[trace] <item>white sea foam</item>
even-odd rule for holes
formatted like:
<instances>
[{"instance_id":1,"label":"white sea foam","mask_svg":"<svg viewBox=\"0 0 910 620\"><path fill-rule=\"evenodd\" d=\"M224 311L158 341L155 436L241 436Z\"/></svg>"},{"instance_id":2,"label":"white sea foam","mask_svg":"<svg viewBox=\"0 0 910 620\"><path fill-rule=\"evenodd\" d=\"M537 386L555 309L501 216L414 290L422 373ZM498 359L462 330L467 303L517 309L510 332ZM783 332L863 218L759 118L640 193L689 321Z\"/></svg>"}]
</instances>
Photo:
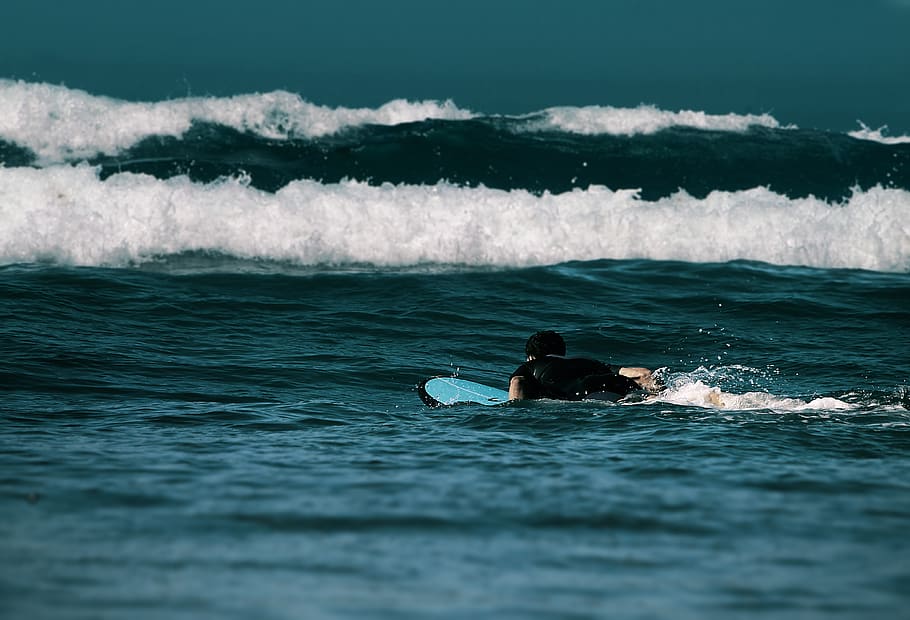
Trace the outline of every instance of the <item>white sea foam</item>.
<instances>
[{"instance_id":1,"label":"white sea foam","mask_svg":"<svg viewBox=\"0 0 910 620\"><path fill-rule=\"evenodd\" d=\"M223 97L192 97L154 102L128 102L58 85L0 79L0 138L30 149L37 155L39 164L45 165L100 155L114 155L150 136L182 136L195 121L216 123L273 139L293 137L318 137L333 134L346 128L368 124L392 125L429 119L461 120L475 118L477 113L460 108L451 101L419 101L393 100L377 108L334 108L311 103L292 93L279 91ZM618 108L610 106L554 107L526 116L525 131L557 130L581 134L637 135L654 133L675 126L721 131L743 131L753 126L780 128L780 123L770 114L715 114L690 110L670 111L643 104L634 108ZM910 142L909 136L885 136L887 128L872 129L861 123L861 129L849 133L855 138L893 144Z\"/></svg>"},{"instance_id":2,"label":"white sea foam","mask_svg":"<svg viewBox=\"0 0 910 620\"><path fill-rule=\"evenodd\" d=\"M766 383L770 374L777 374L777 371L764 370L737 365L711 367L700 367L691 372L661 377L667 387L656 397L659 402L727 411L771 410L784 412L853 410L859 406L830 396L805 399L779 396L760 389L762 383ZM665 369L659 369L656 374L665 373Z\"/></svg>"},{"instance_id":3,"label":"white sea foam","mask_svg":"<svg viewBox=\"0 0 910 620\"><path fill-rule=\"evenodd\" d=\"M846 203L833 205L814 198L791 199L763 188L734 192L713 192L702 200L681 192L653 202L641 200L635 190L614 191L598 186L556 195L457 186L445 183L429 186L393 185L372 186L355 180L330 185L306 180L292 182L275 194L251 188L244 180L230 179L202 185L183 177L161 180L147 175L123 173L101 180L95 167L62 165L45 168L0 168L0 264L50 260L79 265L125 265L157 256L207 250L242 258L257 258L306 265L332 264L401 267L430 264L459 264L479 266L532 266L579 260L639 258L707 262L747 259L777 264L903 272L910 270L910 192L878 187L855 193Z\"/></svg>"},{"instance_id":4,"label":"white sea foam","mask_svg":"<svg viewBox=\"0 0 910 620\"><path fill-rule=\"evenodd\" d=\"M757 115L721 114L711 114L700 111L665 111L649 105L641 105L636 108L616 108L608 106L570 107L555 107L547 109L538 122L532 124L532 128L543 129L554 129L586 135L597 134L630 135L654 133L667 128L677 126L720 131L744 131L753 126L776 128L780 127L778 121L768 114Z\"/></svg>"},{"instance_id":5,"label":"white sea foam","mask_svg":"<svg viewBox=\"0 0 910 620\"><path fill-rule=\"evenodd\" d=\"M0 79L0 138L31 149L44 164L119 152L150 136L180 136L190 128L193 121L212 122L277 140L290 136L315 137L331 134L348 127L366 124L392 125L432 118L463 119L474 117L473 113L459 108L451 102L393 100L375 109L333 108L312 104L291 93L280 91L220 98L196 97L149 103L135 103L95 95L62 86Z\"/></svg>"},{"instance_id":6,"label":"white sea foam","mask_svg":"<svg viewBox=\"0 0 910 620\"><path fill-rule=\"evenodd\" d=\"M760 391L751 391L742 393L726 392L715 386L698 381L683 382L661 393L657 400L661 402L686 406L691 406L728 411L770 410L777 411L808 411L831 410L839 411L855 409L857 406L832 397L821 397L808 400L780 396Z\"/></svg>"},{"instance_id":7,"label":"white sea foam","mask_svg":"<svg viewBox=\"0 0 910 620\"><path fill-rule=\"evenodd\" d=\"M0 79L0 138L28 148L35 153L42 166L104 154L113 156L150 136L181 136L197 121L215 123L274 139L284 139L290 136L313 138L332 134L349 127L370 124L392 125L429 119L460 120L474 118L476 113L457 107L453 102L393 100L377 108L332 108L307 102L298 95L282 91L226 97L194 97L154 102L127 102L57 85ZM527 117L526 130L553 129L576 133L629 135L653 133L672 126L685 126L711 130L742 131L754 125L776 128L780 124L769 115L710 114L698 111L664 111L652 106L643 105L636 108L616 108L607 106L555 107Z\"/></svg>"},{"instance_id":8,"label":"white sea foam","mask_svg":"<svg viewBox=\"0 0 910 620\"><path fill-rule=\"evenodd\" d=\"M886 136L887 126L874 130L860 122L861 128L847 133L851 136L858 139L874 141L886 144L897 144L910 143L910 136Z\"/></svg>"}]
</instances>

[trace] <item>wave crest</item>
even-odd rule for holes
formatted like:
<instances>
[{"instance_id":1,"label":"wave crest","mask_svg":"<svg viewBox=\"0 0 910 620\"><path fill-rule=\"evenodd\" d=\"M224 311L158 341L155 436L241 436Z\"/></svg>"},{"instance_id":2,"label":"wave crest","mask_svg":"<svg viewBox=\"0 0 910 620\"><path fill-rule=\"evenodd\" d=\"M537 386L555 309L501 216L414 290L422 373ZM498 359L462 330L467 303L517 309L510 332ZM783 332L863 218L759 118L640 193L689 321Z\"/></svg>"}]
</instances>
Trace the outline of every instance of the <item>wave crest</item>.
<instances>
[{"instance_id":1,"label":"wave crest","mask_svg":"<svg viewBox=\"0 0 910 620\"><path fill-rule=\"evenodd\" d=\"M33 151L42 165L116 154L151 136L182 136L196 121L209 122L274 139L293 137L313 138L338 132L349 127L367 124L392 125L430 119L466 119L475 116L472 112L458 108L453 102L393 100L377 108L332 108L309 103L298 95L282 91L234 96L225 98L197 97L155 102L128 102L54 85L0 79L0 137Z\"/></svg>"},{"instance_id":2,"label":"wave crest","mask_svg":"<svg viewBox=\"0 0 910 620\"><path fill-rule=\"evenodd\" d=\"M701 111L684 110L675 112L662 110L654 106L642 104L636 108L617 108L608 106L556 107L546 109L542 115L536 115L532 127L538 129L553 129L585 135L607 134L614 135L629 135L652 134L671 127L687 127L705 130L722 131L745 131L754 126L776 129L780 127L779 122L770 115L711 114Z\"/></svg>"},{"instance_id":3,"label":"wave crest","mask_svg":"<svg viewBox=\"0 0 910 620\"><path fill-rule=\"evenodd\" d=\"M815 198L791 199L764 188L733 192L714 191L702 200L681 192L653 202L642 200L636 190L613 191L599 185L560 194L461 187L442 182L432 186L376 185L353 181L330 184L296 180L274 194L251 188L246 179L227 179L200 185L183 176L162 180L142 174L120 173L101 180L95 167L81 166L0 169L0 264L24 263L47 260L79 265L128 265L158 257L196 251L212 251L236 257L290 262L299 265L372 265L384 267L457 264L475 266L519 267L601 259L643 259L716 262L744 259L775 264L901 272L910 271L910 227L899 225L910 204L910 192L876 187L855 193L843 204L831 204Z\"/></svg>"}]
</instances>

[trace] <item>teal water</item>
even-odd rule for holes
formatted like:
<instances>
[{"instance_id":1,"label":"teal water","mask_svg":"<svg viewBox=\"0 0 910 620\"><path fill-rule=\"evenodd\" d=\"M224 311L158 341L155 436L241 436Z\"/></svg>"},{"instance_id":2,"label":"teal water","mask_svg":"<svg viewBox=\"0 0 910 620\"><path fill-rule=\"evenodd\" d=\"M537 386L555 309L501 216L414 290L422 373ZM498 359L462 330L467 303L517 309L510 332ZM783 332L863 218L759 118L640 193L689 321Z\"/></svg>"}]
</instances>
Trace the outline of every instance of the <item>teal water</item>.
<instances>
[{"instance_id":1,"label":"teal water","mask_svg":"<svg viewBox=\"0 0 910 620\"><path fill-rule=\"evenodd\" d=\"M487 34L468 65L452 44L442 56L470 74L440 73L425 43L445 40L423 5L396 17L393 29L375 28L380 4L325 22L337 9L288 6L284 10L157 6L143 19L90 1L52 12L21 6L0 28L0 98L0 618L84 618L900 618L910 602L910 226L910 155L899 34L910 13L896 2L865 6L742 7L733 11L712 1L652 11L644 4L592 3L561 36L601 25L589 12L609 13L612 35L597 44L623 52L631 36L641 55L583 53L573 44L548 57L533 22L546 12L448 11L444 22ZM496 407L426 408L415 387L428 376L453 375L505 388L530 332L560 330L573 354L655 369L666 388L642 402L522 402ZM611 65L569 62L579 57L628 60L625 78ZM347 43L401 39L365 56ZM300 62L297 40L327 62L322 68ZM724 53L694 42L690 30L727 43ZM504 31L532 45L504 46Z\"/></svg>"},{"instance_id":2,"label":"teal water","mask_svg":"<svg viewBox=\"0 0 910 620\"><path fill-rule=\"evenodd\" d=\"M396 98L454 100L460 105L491 113L523 113L551 106L599 104L632 107L644 102L668 109L706 110L717 113L771 112L802 127L847 130L862 122L874 128L886 125L898 135L910 132L910 82L908 74L910 11L905 0L843 2L770 0L761 4L740 4L733 8L719 0L688 0L684 2L605 2L579 0L570 7L554 0L539 1L533 11L519 3L464 0L457 9L405 0L379 5L362 2L350 5L269 0L254 7L229 0L218 6L169 0L122 9L107 0L84 0L77 5L43 6L21 1L10 2L0 30L0 76L58 84L131 100L157 100L196 95L229 95L287 89L322 104L372 107Z\"/></svg>"},{"instance_id":3,"label":"teal water","mask_svg":"<svg viewBox=\"0 0 910 620\"><path fill-rule=\"evenodd\" d=\"M188 255L130 269L13 264L0 270L0 385L1 608L7 617L52 618L144 617L385 618L412 617L851 618L903 616L910 577L905 530L910 519L910 406L907 369L910 281L906 273L784 267L748 262L701 264L642 260L573 262L538 268L311 269L284 263L244 263L224 257ZM495 408L428 409L413 388L426 375L453 374L500 386L521 360L526 334L541 327L561 329L572 353L659 369L667 388L655 401L633 404L526 402Z\"/></svg>"}]
</instances>

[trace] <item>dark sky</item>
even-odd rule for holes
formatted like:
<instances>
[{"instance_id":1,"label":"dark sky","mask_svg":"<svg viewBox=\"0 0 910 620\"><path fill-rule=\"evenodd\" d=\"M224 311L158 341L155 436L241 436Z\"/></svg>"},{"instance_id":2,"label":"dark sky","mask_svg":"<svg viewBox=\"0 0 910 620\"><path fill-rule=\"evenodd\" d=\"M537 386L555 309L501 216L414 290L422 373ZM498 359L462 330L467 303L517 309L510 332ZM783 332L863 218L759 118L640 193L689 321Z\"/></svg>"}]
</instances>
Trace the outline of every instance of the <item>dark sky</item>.
<instances>
[{"instance_id":1,"label":"dark sky","mask_svg":"<svg viewBox=\"0 0 910 620\"><path fill-rule=\"evenodd\" d=\"M109 0L86 0L52 6L32 0L6 0L0 32L0 76L52 82L124 98L141 99L288 89L311 101L328 105L373 106L397 97L451 99L461 106L485 112L525 112L553 105L635 105L649 102L668 109L688 108L717 113L770 112L783 123L853 127L859 119L872 126L890 124L892 131L910 132L910 0L765 0L761 2L706 0L463 0L447 3L418 0L263 1L258 2L167 0L138 4Z\"/></svg>"}]
</instances>

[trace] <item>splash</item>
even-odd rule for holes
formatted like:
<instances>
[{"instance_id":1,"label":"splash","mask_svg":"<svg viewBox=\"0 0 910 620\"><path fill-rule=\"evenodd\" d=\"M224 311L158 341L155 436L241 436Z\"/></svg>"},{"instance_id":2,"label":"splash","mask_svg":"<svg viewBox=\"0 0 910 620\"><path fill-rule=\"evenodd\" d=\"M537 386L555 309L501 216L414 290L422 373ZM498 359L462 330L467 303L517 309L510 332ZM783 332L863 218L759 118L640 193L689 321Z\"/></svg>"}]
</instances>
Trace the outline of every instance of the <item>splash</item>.
<instances>
[{"instance_id":1,"label":"splash","mask_svg":"<svg viewBox=\"0 0 910 620\"><path fill-rule=\"evenodd\" d=\"M861 129L848 132L848 135L857 139L879 142L885 144L889 145L910 143L910 136L886 136L888 128L884 126L874 130L863 123L859 122Z\"/></svg>"},{"instance_id":2,"label":"splash","mask_svg":"<svg viewBox=\"0 0 910 620\"><path fill-rule=\"evenodd\" d=\"M685 382L669 388L660 394L657 401L671 404L729 411L771 410L776 411L807 411L830 410L842 411L855 409L856 405L831 397L821 397L805 400L797 398L781 397L767 392L755 391L736 393L724 391L719 387L697 380L690 382Z\"/></svg>"},{"instance_id":3,"label":"splash","mask_svg":"<svg viewBox=\"0 0 910 620\"><path fill-rule=\"evenodd\" d=\"M669 374L664 368L656 372L666 386L653 402L657 402L722 411L763 411L786 412L821 411L851 411L859 408L858 404L829 396L816 397L808 399L778 396L770 392L767 387L772 384L779 384L779 378L773 376L771 371L740 365L710 367L700 367L690 372Z\"/></svg>"}]
</instances>

